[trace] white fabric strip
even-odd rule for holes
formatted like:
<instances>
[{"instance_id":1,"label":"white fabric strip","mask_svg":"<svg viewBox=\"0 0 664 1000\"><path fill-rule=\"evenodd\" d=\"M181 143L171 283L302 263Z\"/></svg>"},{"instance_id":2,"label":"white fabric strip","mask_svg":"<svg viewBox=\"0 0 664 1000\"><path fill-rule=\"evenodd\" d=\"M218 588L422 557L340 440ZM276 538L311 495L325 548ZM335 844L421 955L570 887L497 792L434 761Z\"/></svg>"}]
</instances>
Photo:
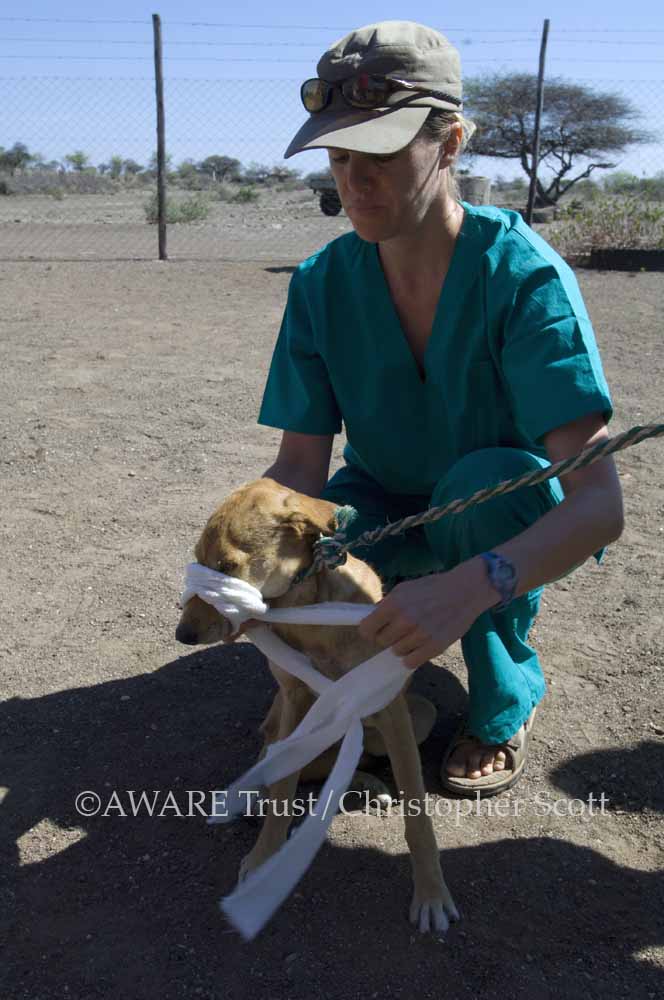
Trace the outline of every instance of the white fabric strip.
<instances>
[{"instance_id":1,"label":"white fabric strip","mask_svg":"<svg viewBox=\"0 0 664 1000\"><path fill-rule=\"evenodd\" d=\"M382 708L396 697L411 673L389 649L365 661L334 682L317 671L306 656L290 647L263 625L248 629L246 634L269 659L307 684L320 695L290 737L270 745L264 757L229 787L222 815L213 815L207 822L227 822L247 808L250 794L261 785L268 785L299 770L339 739L343 739L335 765L323 787L314 810L273 857L252 872L220 903L224 912L247 941L253 939L304 874L324 840L326 832L355 771L363 749L362 719ZM258 590L242 580L224 575L194 562L187 566L182 606L195 594L212 605L237 628L249 618L278 623L301 624L357 625L376 606L333 602L295 608L269 609Z\"/></svg>"}]
</instances>

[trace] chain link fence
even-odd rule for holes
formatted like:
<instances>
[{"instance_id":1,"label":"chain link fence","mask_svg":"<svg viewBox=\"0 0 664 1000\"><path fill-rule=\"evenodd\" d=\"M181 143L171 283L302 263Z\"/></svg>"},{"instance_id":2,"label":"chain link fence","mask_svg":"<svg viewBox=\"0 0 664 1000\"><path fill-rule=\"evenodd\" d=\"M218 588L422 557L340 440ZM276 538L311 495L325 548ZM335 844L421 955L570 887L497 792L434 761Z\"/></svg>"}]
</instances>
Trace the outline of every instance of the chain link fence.
<instances>
[{"instance_id":1,"label":"chain link fence","mask_svg":"<svg viewBox=\"0 0 664 1000\"><path fill-rule=\"evenodd\" d=\"M156 193L156 107L154 78L149 75L131 78L69 77L4 77L0 81L0 260L157 258ZM284 162L282 154L305 115L299 100L299 80L313 72L314 57L308 70L287 79L195 79L166 75L164 85L169 214L168 255L170 259L298 260L351 227L342 211L334 215L334 205L321 212L321 194L310 187L311 175L323 171L328 161L324 151L311 151ZM621 93L639 113L638 126L652 135L652 141L615 154L612 169L598 170L575 190L588 192L589 187L636 193L664 202L664 82L584 79L582 61L574 81L599 92ZM527 179L514 160L472 156L472 143L461 169L492 178L492 203L525 207Z\"/></svg>"}]
</instances>

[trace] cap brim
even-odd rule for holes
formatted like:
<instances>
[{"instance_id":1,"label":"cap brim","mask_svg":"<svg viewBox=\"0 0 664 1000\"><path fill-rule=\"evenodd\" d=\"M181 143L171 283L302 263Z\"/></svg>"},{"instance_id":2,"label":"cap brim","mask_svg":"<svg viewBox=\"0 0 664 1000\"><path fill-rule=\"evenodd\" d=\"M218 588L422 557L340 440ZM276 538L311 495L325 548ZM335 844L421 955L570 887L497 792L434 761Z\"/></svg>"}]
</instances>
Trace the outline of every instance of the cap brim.
<instances>
[{"instance_id":1,"label":"cap brim","mask_svg":"<svg viewBox=\"0 0 664 1000\"><path fill-rule=\"evenodd\" d=\"M284 159L307 149L334 147L368 153L385 154L396 152L408 145L417 134L431 110L430 106L411 106L395 110L387 109L376 111L350 110L345 111L331 110L312 114L295 135L284 155Z\"/></svg>"}]
</instances>

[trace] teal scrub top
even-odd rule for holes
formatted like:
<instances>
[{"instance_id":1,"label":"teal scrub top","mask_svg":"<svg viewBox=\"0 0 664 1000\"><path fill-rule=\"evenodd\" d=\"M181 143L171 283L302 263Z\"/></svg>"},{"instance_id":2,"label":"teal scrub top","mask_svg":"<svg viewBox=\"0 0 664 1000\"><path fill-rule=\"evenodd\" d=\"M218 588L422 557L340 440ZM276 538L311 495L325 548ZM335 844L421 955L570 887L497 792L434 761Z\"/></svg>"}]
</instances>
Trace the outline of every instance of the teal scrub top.
<instances>
[{"instance_id":1,"label":"teal scrub top","mask_svg":"<svg viewBox=\"0 0 664 1000\"><path fill-rule=\"evenodd\" d=\"M428 494L458 459L471 451L499 446L521 448L547 459L541 438L549 431L592 412L601 412L608 424L613 411L594 334L574 273L559 255L514 212L462 202L465 216L441 292L424 358L424 381L406 340L381 266L377 244L361 240L354 231L337 238L299 265L292 275L285 312L273 355L258 419L260 424L312 435L336 434L345 425L347 440L343 457L361 468L393 493Z\"/></svg>"}]
</instances>

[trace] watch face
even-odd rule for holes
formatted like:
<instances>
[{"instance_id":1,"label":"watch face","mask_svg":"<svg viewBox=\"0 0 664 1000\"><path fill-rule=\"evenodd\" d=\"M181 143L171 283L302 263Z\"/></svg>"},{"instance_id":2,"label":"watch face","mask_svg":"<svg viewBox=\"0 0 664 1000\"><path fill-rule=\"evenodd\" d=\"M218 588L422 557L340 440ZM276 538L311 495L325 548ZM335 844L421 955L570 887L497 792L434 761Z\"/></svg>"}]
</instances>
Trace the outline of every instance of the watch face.
<instances>
[{"instance_id":1,"label":"watch face","mask_svg":"<svg viewBox=\"0 0 664 1000\"><path fill-rule=\"evenodd\" d=\"M511 567L503 563L500 563L497 568L497 578L503 583L508 584L513 581L515 574Z\"/></svg>"}]
</instances>

